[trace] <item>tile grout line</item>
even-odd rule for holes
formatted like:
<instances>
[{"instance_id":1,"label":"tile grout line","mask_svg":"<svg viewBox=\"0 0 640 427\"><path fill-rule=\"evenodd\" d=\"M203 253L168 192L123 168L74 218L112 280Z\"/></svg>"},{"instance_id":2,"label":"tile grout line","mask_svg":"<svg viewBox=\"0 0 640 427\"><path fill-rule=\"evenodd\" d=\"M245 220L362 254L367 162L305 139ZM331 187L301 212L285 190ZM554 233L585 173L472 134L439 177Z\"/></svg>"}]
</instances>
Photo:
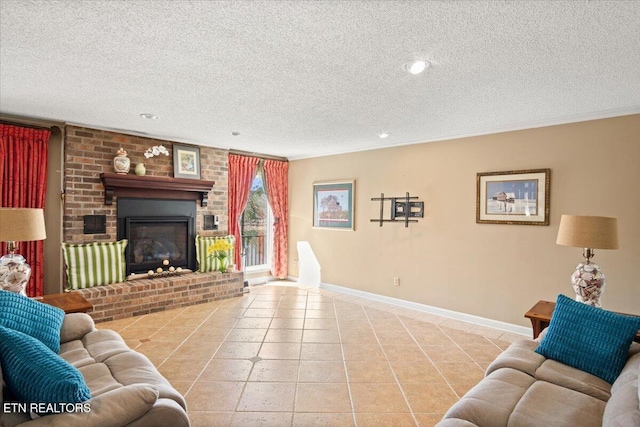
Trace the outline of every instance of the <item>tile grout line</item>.
<instances>
[{"instance_id":1,"label":"tile grout line","mask_svg":"<svg viewBox=\"0 0 640 427\"><path fill-rule=\"evenodd\" d=\"M244 411L239 411L238 407L247 387L249 380L257 362L252 362L252 365L248 375L245 381L243 381L242 389L239 395L239 397L234 407L233 413L231 417L231 423L232 423L237 414ZM269 328L273 321L273 317L272 316L267 327L267 331L264 336L255 357L259 357L260 351L261 350L267 335ZM253 299L245 308L243 315L256 300L256 298ZM229 333L225 338L224 343L229 335L235 328L240 319L245 317L240 317L234 326ZM212 357L212 360L217 352L217 350ZM240 359L243 360L249 360L247 359ZM260 295L260 293L257 294Z\"/></svg>"},{"instance_id":2,"label":"tile grout line","mask_svg":"<svg viewBox=\"0 0 640 427\"><path fill-rule=\"evenodd\" d=\"M459 400L460 398L452 386L447 378L442 372L438 366L435 362L427 353L424 349L417 341L415 337L407 327L404 322L398 317L397 313L396 316L405 329L409 334L413 340L420 350L434 367L438 373L444 380L454 394ZM417 424L417 418L416 421ZM414 418L415 420L415 415Z\"/></svg>"},{"instance_id":3,"label":"tile grout line","mask_svg":"<svg viewBox=\"0 0 640 427\"><path fill-rule=\"evenodd\" d=\"M117 331L121 336L121 333L133 325L134 325L139 322L140 322L148 316L152 315L157 313L148 313L140 317L124 327L118 331ZM173 316L171 320L168 320L167 323L168 323L173 319L183 313L188 309L188 307L184 307L182 311L174 316ZM165 324L159 327L158 327L156 331L148 337L149 339L158 332L159 329L167 325ZM134 349L138 347L143 344L141 340L139 339L137 340L141 342L133 349ZM124 337L123 340L125 340Z\"/></svg>"},{"instance_id":4,"label":"tile grout line","mask_svg":"<svg viewBox=\"0 0 640 427\"><path fill-rule=\"evenodd\" d=\"M408 399L404 390L401 385L393 368L389 360L386 352L371 321L371 319L363 305L363 310L375 337L383 353L386 362L395 380L395 382L400 391L412 417L416 426L419 427L419 424L415 416L414 411Z\"/></svg>"},{"instance_id":5,"label":"tile grout line","mask_svg":"<svg viewBox=\"0 0 640 427\"><path fill-rule=\"evenodd\" d=\"M348 394L351 408L351 413L352 419L354 423L354 427L358 427L356 416L355 407L351 390L348 371L347 367L347 363L344 351L344 346L340 329L340 323L338 315L334 298L332 298L332 303L334 310L334 314L336 317L336 325L341 352L342 356L343 368L345 373L345 377Z\"/></svg>"},{"instance_id":6,"label":"tile grout line","mask_svg":"<svg viewBox=\"0 0 640 427\"><path fill-rule=\"evenodd\" d=\"M300 349L298 357L298 370L296 378L296 384L294 394L293 408L292 411L293 412L291 422L291 426L293 426L296 411L295 410L298 399L299 386L300 382L300 371L302 359L302 348L304 337L305 326L308 301L308 292L305 291L305 302L304 315L302 325L302 332L300 340Z\"/></svg>"},{"instance_id":7,"label":"tile grout line","mask_svg":"<svg viewBox=\"0 0 640 427\"><path fill-rule=\"evenodd\" d=\"M439 326L441 325L436 325L441 331L443 333L468 357L480 368L483 373L483 377L485 371L475 359L456 341L444 330ZM454 390L453 390L459 400L463 396L461 396Z\"/></svg>"},{"instance_id":8,"label":"tile grout line","mask_svg":"<svg viewBox=\"0 0 640 427\"><path fill-rule=\"evenodd\" d=\"M187 390L184 394L186 396L191 390L195 384L199 379L205 371L212 361L222 345L240 319L238 317L234 324L226 335L224 339L220 343L212 355L196 377L191 383ZM225 305L226 302L221 304L213 311L196 327L192 333L188 335L178 347L166 357L164 361L157 367L159 368L163 364L199 329L214 313L216 313L221 306Z\"/></svg>"}]
</instances>

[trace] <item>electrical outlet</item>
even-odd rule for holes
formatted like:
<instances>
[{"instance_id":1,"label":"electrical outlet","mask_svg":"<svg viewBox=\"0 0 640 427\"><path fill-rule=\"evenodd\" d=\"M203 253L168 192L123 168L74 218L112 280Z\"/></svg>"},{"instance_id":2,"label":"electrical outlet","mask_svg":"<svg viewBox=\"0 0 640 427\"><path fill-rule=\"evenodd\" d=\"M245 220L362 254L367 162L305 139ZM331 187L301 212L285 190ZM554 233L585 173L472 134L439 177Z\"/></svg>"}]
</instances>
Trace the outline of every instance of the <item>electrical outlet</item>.
<instances>
[{"instance_id":1,"label":"electrical outlet","mask_svg":"<svg viewBox=\"0 0 640 427\"><path fill-rule=\"evenodd\" d=\"M393 285L396 286L400 286L400 278L398 277L394 277L393 280Z\"/></svg>"}]
</instances>

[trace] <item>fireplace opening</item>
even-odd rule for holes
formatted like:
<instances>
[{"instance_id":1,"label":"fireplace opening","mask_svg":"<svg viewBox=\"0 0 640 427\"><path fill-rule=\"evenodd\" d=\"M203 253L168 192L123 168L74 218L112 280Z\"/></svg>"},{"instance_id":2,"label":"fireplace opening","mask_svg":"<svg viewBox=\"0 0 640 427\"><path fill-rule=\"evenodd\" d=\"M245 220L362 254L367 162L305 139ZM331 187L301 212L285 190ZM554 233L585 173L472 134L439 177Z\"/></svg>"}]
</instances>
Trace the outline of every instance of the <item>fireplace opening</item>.
<instances>
[{"instance_id":1,"label":"fireplace opening","mask_svg":"<svg viewBox=\"0 0 640 427\"><path fill-rule=\"evenodd\" d=\"M147 272L163 266L163 261L168 259L171 266L176 267L189 268L189 223L190 217L165 217L161 218L153 217L131 217L126 219L126 233L128 241L128 255L127 259L130 272L137 273Z\"/></svg>"},{"instance_id":2,"label":"fireplace opening","mask_svg":"<svg viewBox=\"0 0 640 427\"><path fill-rule=\"evenodd\" d=\"M170 266L195 270L196 265L195 254L195 221L196 209L195 202L174 200L121 198L118 201L118 220L117 229L118 239L127 239L128 243L125 254L126 264L126 274L139 273L145 274L150 270L156 271L158 267L167 268L163 264L163 260L168 260Z\"/></svg>"}]
</instances>

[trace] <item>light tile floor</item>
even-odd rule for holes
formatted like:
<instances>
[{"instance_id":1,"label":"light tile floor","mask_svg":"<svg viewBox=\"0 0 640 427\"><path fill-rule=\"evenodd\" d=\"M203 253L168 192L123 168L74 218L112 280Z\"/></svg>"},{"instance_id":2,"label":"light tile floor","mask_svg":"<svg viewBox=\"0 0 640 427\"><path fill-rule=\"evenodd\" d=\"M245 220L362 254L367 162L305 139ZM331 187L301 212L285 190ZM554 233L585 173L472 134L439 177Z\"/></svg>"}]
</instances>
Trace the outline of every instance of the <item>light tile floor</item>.
<instances>
[{"instance_id":1,"label":"light tile floor","mask_svg":"<svg viewBox=\"0 0 640 427\"><path fill-rule=\"evenodd\" d=\"M146 355L166 378L186 397L192 426L277 426L431 426L437 423L448 408L481 379L488 364L513 341L522 336L321 289L300 287L288 281L254 287L242 297L100 324L99 328L117 330L131 347Z\"/></svg>"}]
</instances>

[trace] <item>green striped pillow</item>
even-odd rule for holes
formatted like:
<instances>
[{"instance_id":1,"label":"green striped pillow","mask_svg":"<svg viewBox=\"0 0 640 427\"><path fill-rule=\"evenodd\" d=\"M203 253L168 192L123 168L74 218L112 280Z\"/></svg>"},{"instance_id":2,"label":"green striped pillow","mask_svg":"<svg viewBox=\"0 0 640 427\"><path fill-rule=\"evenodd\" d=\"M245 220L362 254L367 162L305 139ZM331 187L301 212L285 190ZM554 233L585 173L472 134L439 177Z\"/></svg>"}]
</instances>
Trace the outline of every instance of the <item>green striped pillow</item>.
<instances>
[{"instance_id":1,"label":"green striped pillow","mask_svg":"<svg viewBox=\"0 0 640 427\"><path fill-rule=\"evenodd\" d=\"M233 246L228 252L228 257L227 264L233 264L235 243L235 237L232 235L217 237L206 237L197 235L195 240L196 250L196 257L198 264L198 272L204 272L217 271L219 268L219 260L215 257L211 256L207 256L207 248L215 242L216 240L223 239L229 242Z\"/></svg>"},{"instance_id":2,"label":"green striped pillow","mask_svg":"<svg viewBox=\"0 0 640 427\"><path fill-rule=\"evenodd\" d=\"M128 242L124 239L116 242L102 242L83 244L76 244L62 243L62 247L69 287L71 289L80 289L116 283L125 281L126 274L125 257L124 252Z\"/></svg>"}]
</instances>

